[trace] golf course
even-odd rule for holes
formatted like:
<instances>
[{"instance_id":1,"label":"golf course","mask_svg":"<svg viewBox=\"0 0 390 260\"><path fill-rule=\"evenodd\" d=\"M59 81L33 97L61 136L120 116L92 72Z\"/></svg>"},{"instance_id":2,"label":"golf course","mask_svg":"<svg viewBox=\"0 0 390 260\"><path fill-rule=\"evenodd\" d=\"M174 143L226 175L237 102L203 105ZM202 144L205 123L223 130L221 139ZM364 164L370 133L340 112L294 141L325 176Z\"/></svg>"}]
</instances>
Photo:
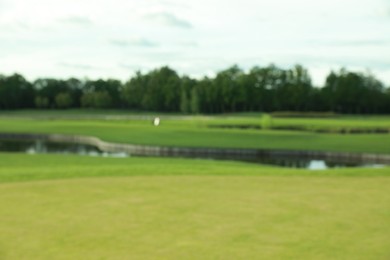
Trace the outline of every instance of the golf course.
<instances>
[{"instance_id":1,"label":"golf course","mask_svg":"<svg viewBox=\"0 0 390 260\"><path fill-rule=\"evenodd\" d=\"M67 154L33 153L0 151L0 259L390 259L390 166L385 164L374 167L339 167L323 170L310 170L236 161L192 158L148 157L128 156L121 158ZM0 134L54 134L87 136L113 143L165 147L315 151L390 155L390 116L380 115L284 114L238 113L215 115L195 115L140 113L117 110L72 110L21 110L0 112ZM154 126L151 121L157 116L161 119L160 126Z\"/></svg>"}]
</instances>

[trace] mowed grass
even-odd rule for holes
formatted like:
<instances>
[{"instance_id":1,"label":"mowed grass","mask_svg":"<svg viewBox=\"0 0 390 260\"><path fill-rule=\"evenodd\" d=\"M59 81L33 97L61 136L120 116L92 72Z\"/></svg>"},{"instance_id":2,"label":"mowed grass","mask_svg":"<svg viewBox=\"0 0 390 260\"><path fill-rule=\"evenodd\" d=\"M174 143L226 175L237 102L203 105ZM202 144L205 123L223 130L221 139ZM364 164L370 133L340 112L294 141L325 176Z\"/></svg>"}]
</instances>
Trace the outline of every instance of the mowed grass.
<instances>
[{"instance_id":1,"label":"mowed grass","mask_svg":"<svg viewBox=\"0 0 390 260\"><path fill-rule=\"evenodd\" d=\"M0 259L390 259L390 168L371 169L357 168L316 171L283 168L237 162L163 158L104 158L68 155L33 155L0 153ZM107 114L96 111L89 114L82 111L51 113L41 112L29 118L24 111L15 113L2 113L0 120L0 132L81 134L96 136L106 141L152 145L291 149L384 153L390 153L390 134L367 134L347 135L286 131L271 131L228 129L209 129L209 124L251 122L257 124L257 115L243 116L239 115L183 117L164 115L161 127L152 127L149 115L121 114L111 111ZM287 124L325 124L329 127L338 127L343 124L367 126L388 125L388 117L349 119L344 117L345 121L295 119Z\"/></svg>"},{"instance_id":2,"label":"mowed grass","mask_svg":"<svg viewBox=\"0 0 390 260\"><path fill-rule=\"evenodd\" d=\"M207 122L214 123L222 119L204 117L196 118L170 119L162 120L162 124L158 127L154 127L149 120L134 119L130 120L115 120L43 119L30 119L2 117L0 121L0 132L43 133L77 134L95 136L107 141L122 143L127 143L149 145L172 146L197 147L250 148L275 149L310 150L379 153L390 153L390 134L356 134L352 135L334 134L322 134L310 132L288 131L225 129L207 128Z\"/></svg>"},{"instance_id":3,"label":"mowed grass","mask_svg":"<svg viewBox=\"0 0 390 260\"><path fill-rule=\"evenodd\" d=\"M290 128L311 131L322 130L330 132L336 132L342 129L346 130L353 129L390 129L390 116L377 116L357 115L353 116L349 115L336 115L333 117L314 118L308 117L272 117L270 126L277 128ZM251 114L247 115L233 114L232 115L218 116L212 117L212 120L202 120L209 123L206 124L213 126L223 125L253 126L261 127L262 122L261 118L262 114Z\"/></svg>"},{"instance_id":4,"label":"mowed grass","mask_svg":"<svg viewBox=\"0 0 390 260\"><path fill-rule=\"evenodd\" d=\"M326 171L314 171L285 169L243 163L201 160L150 158L102 158L77 156L6 154L2 153L0 159L0 259L390 259L390 169L337 169Z\"/></svg>"},{"instance_id":5,"label":"mowed grass","mask_svg":"<svg viewBox=\"0 0 390 260\"><path fill-rule=\"evenodd\" d=\"M118 110L77 109L71 109L67 110L26 110L0 111L0 117L7 118L24 118L47 119L73 119L118 120L138 119L141 118L151 121L155 116L159 116L164 119L167 119L177 125L181 123L188 125L189 121L198 126L233 125L242 125L261 126L262 118L263 113L256 112L240 113L233 113L213 115L185 115L178 113L139 112L134 111ZM299 128L303 130L313 130L322 129L331 131L341 129L378 129L376 128L390 129L390 116L386 115L348 115L321 113L314 114L308 113L302 113L298 114L292 113L277 113L272 119L272 126L277 127L288 127Z\"/></svg>"}]
</instances>

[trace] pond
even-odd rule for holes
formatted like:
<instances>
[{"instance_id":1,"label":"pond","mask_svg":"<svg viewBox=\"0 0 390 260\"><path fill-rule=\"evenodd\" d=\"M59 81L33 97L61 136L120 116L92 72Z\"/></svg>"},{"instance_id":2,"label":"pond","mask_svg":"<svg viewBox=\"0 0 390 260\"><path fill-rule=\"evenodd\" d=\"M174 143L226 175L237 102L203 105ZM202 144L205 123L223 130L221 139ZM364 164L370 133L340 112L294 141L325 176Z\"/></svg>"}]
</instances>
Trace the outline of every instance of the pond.
<instances>
[{"instance_id":1,"label":"pond","mask_svg":"<svg viewBox=\"0 0 390 260\"><path fill-rule=\"evenodd\" d=\"M301 168L315 170L320 170L332 168L347 167L383 167L383 164L340 160L325 160L321 158L307 158L288 156L273 156L267 155L253 157L237 156L218 156L209 154L202 156L185 156L169 155L175 157L200 158L205 159L242 161L254 163L273 165L292 168ZM0 151L7 152L18 152L30 154L48 153L55 154L74 154L90 156L115 157L128 157L132 155L124 152L105 152L92 145L74 143L56 142L38 139L34 140L16 140L0 139Z\"/></svg>"},{"instance_id":2,"label":"pond","mask_svg":"<svg viewBox=\"0 0 390 260\"><path fill-rule=\"evenodd\" d=\"M110 153L102 151L96 147L91 145L73 143L57 142L51 142L43 140L8 140L0 139L0 151L5 152L18 152L30 154L50 153L51 154L72 154L93 156L114 157L128 157L128 154L124 153Z\"/></svg>"}]
</instances>

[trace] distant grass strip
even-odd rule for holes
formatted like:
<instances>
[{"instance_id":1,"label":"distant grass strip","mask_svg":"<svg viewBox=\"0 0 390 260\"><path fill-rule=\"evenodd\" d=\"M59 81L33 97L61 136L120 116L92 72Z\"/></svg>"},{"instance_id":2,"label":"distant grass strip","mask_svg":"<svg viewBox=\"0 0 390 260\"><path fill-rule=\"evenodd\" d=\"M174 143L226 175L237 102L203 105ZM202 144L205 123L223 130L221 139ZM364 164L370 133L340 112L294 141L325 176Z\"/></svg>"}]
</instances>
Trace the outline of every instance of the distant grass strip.
<instances>
[{"instance_id":1,"label":"distant grass strip","mask_svg":"<svg viewBox=\"0 0 390 260\"><path fill-rule=\"evenodd\" d=\"M0 118L0 132L31 133L52 133L86 135L98 137L105 141L146 145L193 147L247 148L305 150L336 151L344 152L379 153L390 154L390 134L361 134L357 135L323 134L306 132L288 131L256 130L222 129L210 129L202 121L194 120L163 120L160 127L153 127L151 122L143 120L70 120L24 119ZM208 120L215 122L212 118Z\"/></svg>"},{"instance_id":2,"label":"distant grass strip","mask_svg":"<svg viewBox=\"0 0 390 260\"><path fill-rule=\"evenodd\" d=\"M132 157L130 158L107 158L83 156L71 155L49 155L45 154L35 155L31 155L12 153L0 153L0 182L11 182L58 179L101 177L136 176L251 176L306 176L310 177L321 176L347 177L366 176L371 177L386 176L390 177L390 168L382 168L378 169L368 168L361 168L318 170L291 169L250 163L193 159Z\"/></svg>"}]
</instances>

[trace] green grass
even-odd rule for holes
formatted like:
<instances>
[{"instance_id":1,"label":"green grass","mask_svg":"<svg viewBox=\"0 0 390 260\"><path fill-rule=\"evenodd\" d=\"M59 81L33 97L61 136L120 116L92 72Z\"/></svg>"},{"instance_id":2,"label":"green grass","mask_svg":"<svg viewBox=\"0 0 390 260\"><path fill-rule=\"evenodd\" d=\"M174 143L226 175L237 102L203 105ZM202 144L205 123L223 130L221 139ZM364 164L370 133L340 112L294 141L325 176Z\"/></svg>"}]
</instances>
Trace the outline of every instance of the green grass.
<instances>
[{"instance_id":1,"label":"green grass","mask_svg":"<svg viewBox=\"0 0 390 260\"><path fill-rule=\"evenodd\" d=\"M0 153L0 259L256 259L390 259L390 168L356 168L315 171L282 168L238 162L163 158L104 158L68 155L35 155ZM152 127L150 120L151 114L130 114L114 111L75 111L68 112L24 111L0 113L0 132L51 133L93 135L108 141L159 145L326 150L358 152L390 153L390 134L368 134L346 135L290 131L270 131L208 128L209 124L260 124L257 114L185 117L164 114L161 127ZM273 124L299 125L307 127L388 127L390 117L344 117L316 119L308 118L273 118Z\"/></svg>"},{"instance_id":2,"label":"green grass","mask_svg":"<svg viewBox=\"0 0 390 260\"><path fill-rule=\"evenodd\" d=\"M203 160L148 158L130 158L124 159L50 155L0 154L0 259L388 259L390 255L390 169L338 169L326 171L313 171L285 169L234 162L219 162Z\"/></svg>"},{"instance_id":3,"label":"green grass","mask_svg":"<svg viewBox=\"0 0 390 260\"><path fill-rule=\"evenodd\" d=\"M83 119L87 118L92 119L114 119L130 117L137 117L139 116L152 118L157 115L170 116L182 116L178 113L171 113L149 112L141 112L125 110L113 109L64 109L66 110L51 109L47 110L43 109L32 109L30 110L0 110L0 117L8 117L31 118L39 118L37 119L48 118L56 119L60 118L65 119L69 118L74 119Z\"/></svg>"},{"instance_id":4,"label":"green grass","mask_svg":"<svg viewBox=\"0 0 390 260\"><path fill-rule=\"evenodd\" d=\"M99 158L86 156L68 155L50 155L46 154L34 155L29 155L13 153L0 153L0 183L5 182L16 182L55 179L81 178L100 177L125 176L129 177L136 176L174 176L185 175L208 176L212 175L221 176L229 176L233 175L246 176L260 175L267 176L332 176L336 177L363 176L369 177L380 176L388 176L389 172L389 168L359 168L333 169L321 171L314 170L292 169L278 167L251 163L195 159L136 157L124 158Z\"/></svg>"},{"instance_id":5,"label":"green grass","mask_svg":"<svg viewBox=\"0 0 390 260\"><path fill-rule=\"evenodd\" d=\"M197 124L202 126L223 124L230 125L249 125L260 126L263 113L255 112L222 114L214 115L204 115L188 116L177 113L141 112L122 110L107 110L85 109L70 109L68 110L28 110L0 111L0 117L7 118L25 118L48 119L95 119L122 120L143 118L148 120L156 116L171 120L174 119L178 120L189 119ZM274 116L272 121L275 127L279 127L298 126L308 130L319 128L327 129L348 128L390 128L390 115L343 115L322 113L318 113L318 117L306 117L304 113L300 114L298 113L292 117L286 116ZM179 122L175 122L177 125ZM320 116L325 115L325 117Z\"/></svg>"},{"instance_id":6,"label":"green grass","mask_svg":"<svg viewBox=\"0 0 390 260\"><path fill-rule=\"evenodd\" d=\"M75 134L96 136L104 140L113 142L149 145L194 147L219 147L242 148L282 149L301 150L311 150L380 153L390 153L390 134L358 134L352 135L330 134L321 134L309 132L289 131L255 130L225 129L207 128L207 122L217 122L221 118L202 117L193 119L170 119L162 120L162 126L154 127L149 120L134 119L130 120L89 120L67 119L33 119L7 118L1 117L0 122L0 132L47 133Z\"/></svg>"},{"instance_id":7,"label":"green grass","mask_svg":"<svg viewBox=\"0 0 390 260\"><path fill-rule=\"evenodd\" d=\"M360 115L350 116L346 115L342 116L326 118L318 118L296 117L292 118L274 117L272 119L272 127L277 128L293 128L308 131L325 130L331 132L337 132L342 129L379 129L377 128L386 129L390 129L390 116L366 116ZM207 124L212 125L239 125L256 126L260 127L262 124L262 116L259 114L258 116L250 115L237 116L233 115L229 116L222 116L214 117L212 121Z\"/></svg>"}]
</instances>

